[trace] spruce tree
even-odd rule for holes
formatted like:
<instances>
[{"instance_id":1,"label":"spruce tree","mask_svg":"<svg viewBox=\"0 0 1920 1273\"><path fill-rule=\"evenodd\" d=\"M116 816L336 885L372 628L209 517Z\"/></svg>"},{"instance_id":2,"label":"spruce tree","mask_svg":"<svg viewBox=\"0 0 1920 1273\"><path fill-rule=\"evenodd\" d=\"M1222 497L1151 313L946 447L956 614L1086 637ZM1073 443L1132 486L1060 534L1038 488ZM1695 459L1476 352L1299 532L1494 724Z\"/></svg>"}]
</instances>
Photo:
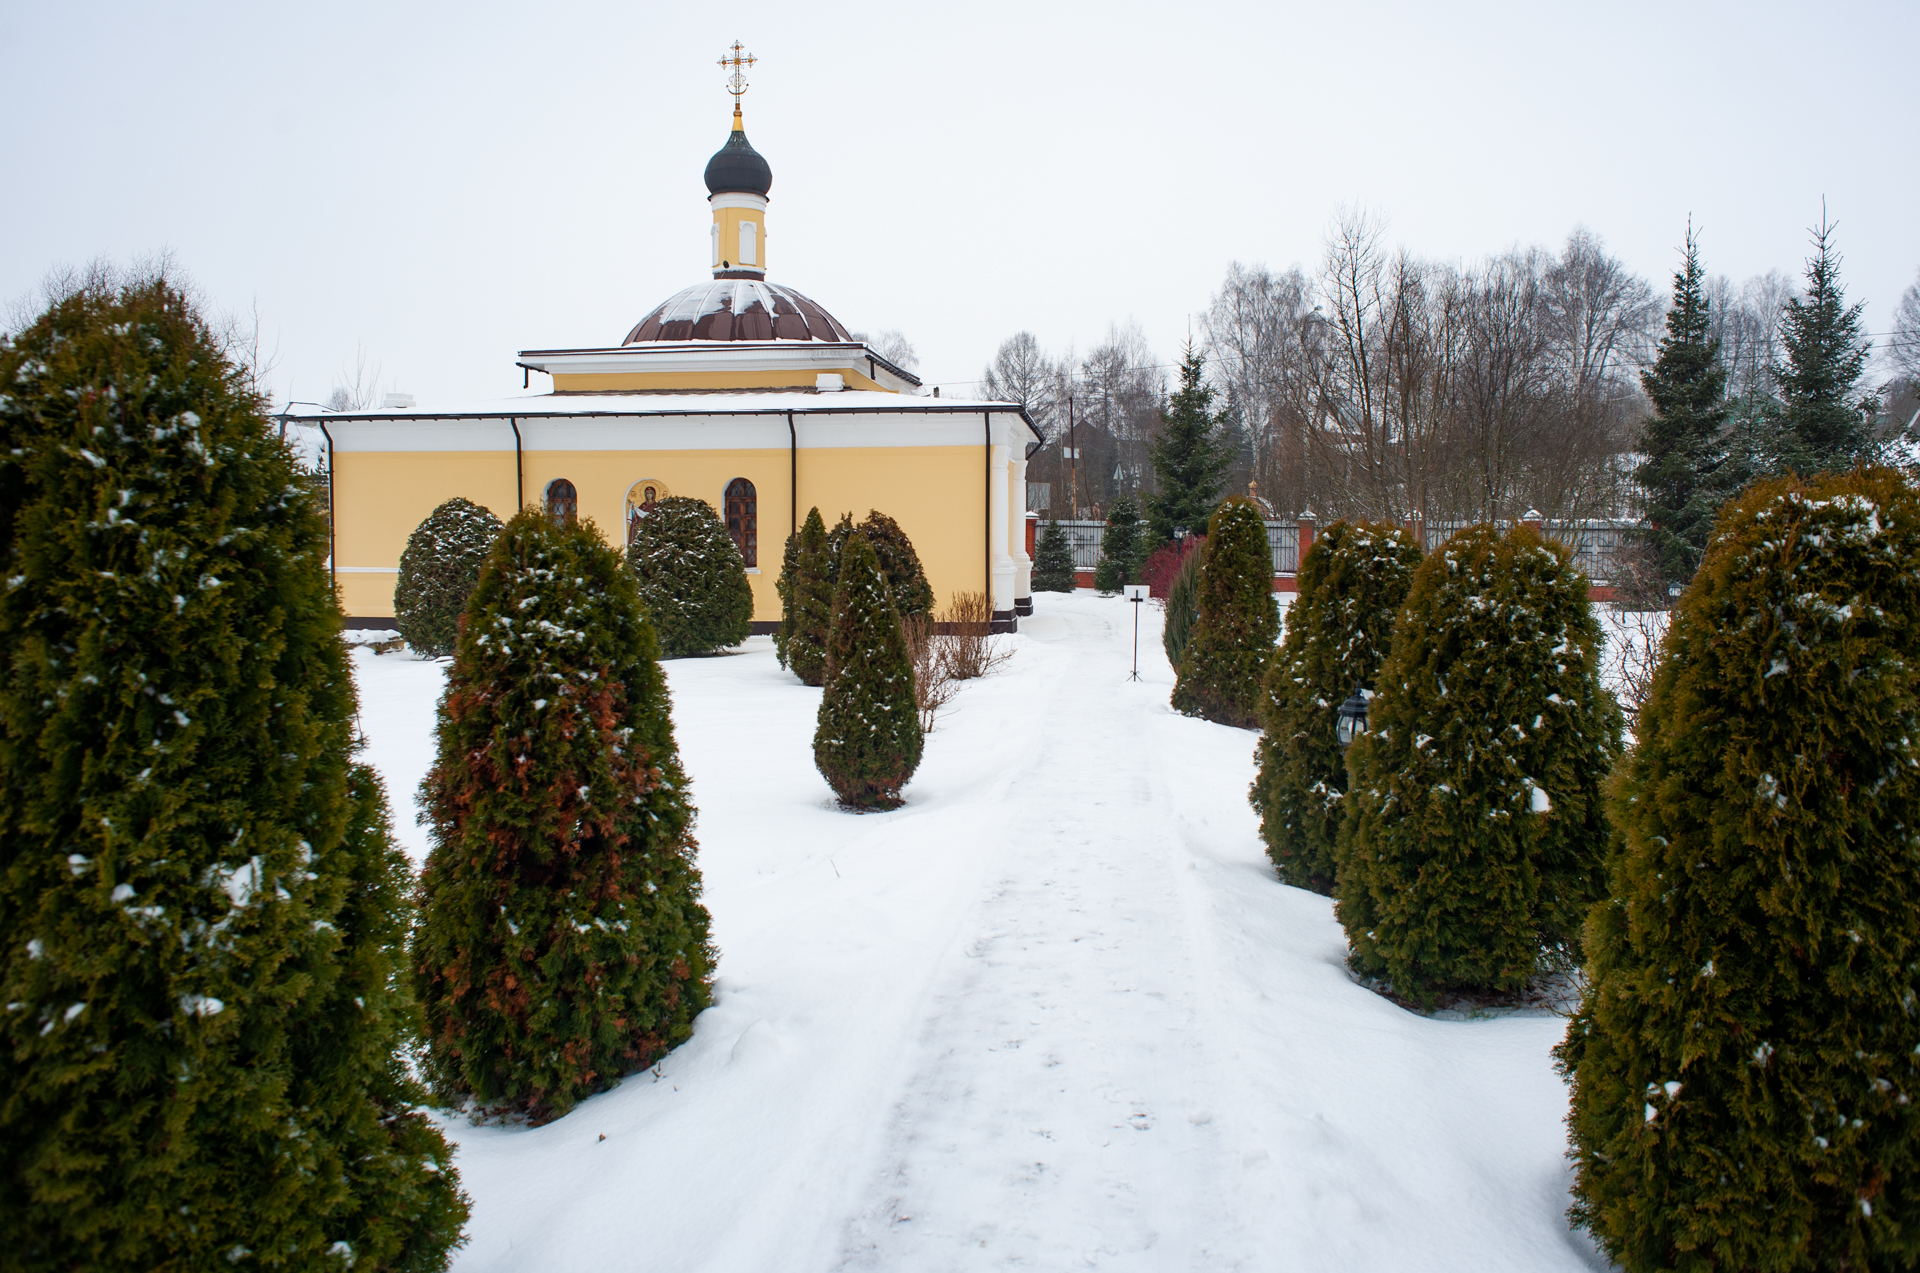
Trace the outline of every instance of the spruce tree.
<instances>
[{"instance_id":1,"label":"spruce tree","mask_svg":"<svg viewBox=\"0 0 1920 1273\"><path fill-rule=\"evenodd\" d=\"M117 283L96 275L0 346L0 921L4 1047L0 1047L0 1228L9 1235L8 1267L22 1270L318 1267L409 1270L443 1269L467 1213L443 1137L415 1108L426 1096L400 1062L418 1017L394 958L407 913L405 861L392 842L378 779L352 760L354 695L327 566L328 531L321 502L210 328L164 275Z\"/></svg>"},{"instance_id":2,"label":"spruce tree","mask_svg":"<svg viewBox=\"0 0 1920 1273\"><path fill-rule=\"evenodd\" d=\"M1258 774L1248 796L1261 817L1260 832L1282 882L1328 895L1333 892L1337 835L1349 781L1344 753L1336 734L1336 708L1358 687L1372 688L1391 644L1397 614L1406 599L1423 554L1411 533L1395 525L1339 521L1324 527L1299 566L1297 596L1288 611L1285 635L1266 672L1261 703L1261 737L1256 747Z\"/></svg>"},{"instance_id":3,"label":"spruce tree","mask_svg":"<svg viewBox=\"0 0 1920 1273\"><path fill-rule=\"evenodd\" d=\"M1209 521L1198 583L1196 617L1178 667L1171 703L1176 711L1243 728L1258 727L1263 676L1279 635L1278 612L1272 596L1273 562L1264 522L1253 502L1236 496L1223 502Z\"/></svg>"},{"instance_id":4,"label":"spruce tree","mask_svg":"<svg viewBox=\"0 0 1920 1273\"><path fill-rule=\"evenodd\" d=\"M1095 569L1095 586L1102 594L1111 595L1119 592L1124 585L1137 582L1147 554L1142 524L1136 504L1130 497L1123 496L1116 500L1109 512L1102 537L1100 557Z\"/></svg>"},{"instance_id":5,"label":"spruce tree","mask_svg":"<svg viewBox=\"0 0 1920 1273\"><path fill-rule=\"evenodd\" d=\"M452 653L458 620L477 580L479 570L503 524L487 509L457 496L436 507L411 534L401 555L394 599L397 628L410 648L424 657L440 657Z\"/></svg>"},{"instance_id":6,"label":"spruce tree","mask_svg":"<svg viewBox=\"0 0 1920 1273\"><path fill-rule=\"evenodd\" d=\"M1447 991L1513 992L1549 967L1565 967L1578 957L1578 928L1603 886L1604 821L1600 786L1619 752L1622 718L1599 678L1602 637L1569 549L1522 525L1505 532L1481 524L1456 534L1418 566L1371 700L1367 732L1348 749L1350 787L1336 845L1336 914L1347 931L1355 970L1387 981L1400 996L1426 1002Z\"/></svg>"},{"instance_id":7,"label":"spruce tree","mask_svg":"<svg viewBox=\"0 0 1920 1273\"><path fill-rule=\"evenodd\" d=\"M1180 388L1169 397L1162 419L1161 433L1148 446L1159 492L1148 497L1147 549L1171 542L1180 528L1196 532L1206 522L1221 497L1225 477L1234 460L1234 447L1226 426L1226 413L1211 409L1216 390L1204 383L1204 356L1188 342L1180 369Z\"/></svg>"},{"instance_id":8,"label":"spruce tree","mask_svg":"<svg viewBox=\"0 0 1920 1273\"><path fill-rule=\"evenodd\" d=\"M1634 474L1646 497L1647 545L1658 573L1661 592L1692 579L1722 496L1719 479L1725 458L1720 437L1728 416L1725 394L1727 370L1721 360L1719 341L1710 335L1711 321L1696 237L1689 225L1683 263L1674 276L1673 297L1655 364L1640 379L1654 411L1642 424L1639 448L1645 458Z\"/></svg>"},{"instance_id":9,"label":"spruce tree","mask_svg":"<svg viewBox=\"0 0 1920 1273\"><path fill-rule=\"evenodd\" d=\"M702 654L741 643L750 634L753 600L742 557L718 514L705 500L668 495L641 521L627 548L627 558L639 586L639 593L660 645L662 657L673 658Z\"/></svg>"},{"instance_id":10,"label":"spruce tree","mask_svg":"<svg viewBox=\"0 0 1920 1273\"><path fill-rule=\"evenodd\" d=\"M804 684L817 687L824 683L827 639L832 617L833 575L834 562L830 554L828 533L818 509L814 507L803 523L796 551L792 586L793 624L787 643L788 666Z\"/></svg>"},{"instance_id":11,"label":"spruce tree","mask_svg":"<svg viewBox=\"0 0 1920 1273\"><path fill-rule=\"evenodd\" d=\"M1040 534L1036 547L1036 558L1030 583L1034 591L1072 593L1077 586L1072 550L1066 533L1055 520L1050 519Z\"/></svg>"},{"instance_id":12,"label":"spruce tree","mask_svg":"<svg viewBox=\"0 0 1920 1273\"><path fill-rule=\"evenodd\" d=\"M426 1073L444 1099L471 1098L482 1111L520 1111L541 1122L657 1059L690 1035L694 1018L710 1001L711 949L691 828L695 815L676 748L658 645L631 573L588 521L556 526L537 508L509 521L472 597L437 716L437 761L421 787L433 844L421 880L422 917L411 950L427 1026Z\"/></svg>"},{"instance_id":13,"label":"spruce tree","mask_svg":"<svg viewBox=\"0 0 1920 1273\"><path fill-rule=\"evenodd\" d=\"M1920 1262L1920 1030L1913 985L1920 952L1920 660L1920 497L1891 469L1758 485L1724 511L1700 571L1676 609L1632 752L1611 787L1610 897L1587 920L1587 989L1557 1056L1574 1089L1569 1123L1576 1169L1574 1216L1625 1269L1907 1269Z\"/></svg>"},{"instance_id":14,"label":"spruce tree","mask_svg":"<svg viewBox=\"0 0 1920 1273\"><path fill-rule=\"evenodd\" d=\"M1870 428L1875 404L1852 398L1870 352L1860 328L1861 304L1847 307L1839 277L1840 258L1831 245L1832 225L1824 220L1811 232L1816 251L1807 263L1806 297L1790 299L1781 317L1781 334L1786 360L1773 369L1783 404L1783 424L1791 465L1802 472L1843 471L1870 454L1874 442Z\"/></svg>"},{"instance_id":15,"label":"spruce tree","mask_svg":"<svg viewBox=\"0 0 1920 1273\"><path fill-rule=\"evenodd\" d=\"M855 531L842 551L827 653L825 692L819 709L814 744L815 764L843 804L854 809L892 809L903 803L900 791L919 765L924 739L916 701L912 661L891 590L886 586L877 556L863 533Z\"/></svg>"}]
</instances>

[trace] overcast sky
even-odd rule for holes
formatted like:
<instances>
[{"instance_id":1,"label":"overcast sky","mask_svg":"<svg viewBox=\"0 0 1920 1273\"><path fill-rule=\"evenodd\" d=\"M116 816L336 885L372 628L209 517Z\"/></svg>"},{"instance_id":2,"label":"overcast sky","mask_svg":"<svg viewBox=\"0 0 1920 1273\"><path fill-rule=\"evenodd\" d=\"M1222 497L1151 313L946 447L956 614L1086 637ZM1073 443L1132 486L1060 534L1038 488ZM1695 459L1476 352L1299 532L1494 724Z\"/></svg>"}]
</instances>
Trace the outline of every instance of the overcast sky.
<instances>
[{"instance_id":1,"label":"overcast sky","mask_svg":"<svg viewBox=\"0 0 1920 1273\"><path fill-rule=\"evenodd\" d=\"M1845 284L1877 333L1920 266L1920 2L1881 3L1317 4L588 4L38 4L0 3L0 299L25 298L53 267L169 251L216 307L258 311L280 398L322 399L362 349L381 382L431 403L518 392L517 349L612 344L670 292L709 276L704 161L726 139L731 107L716 60L736 37L759 57L745 102L748 136L773 166L768 277L808 293L854 330L902 329L918 348L923 378L965 390L1004 336L1026 328L1052 350L1092 347L1114 321L1135 320L1170 359L1232 261L1316 265L1330 220L1344 203L1385 216L1392 241L1426 256L1467 261L1516 245L1558 246L1579 223L1664 290L1690 213L1711 274L1799 273L1823 195L1837 227Z\"/></svg>"}]
</instances>

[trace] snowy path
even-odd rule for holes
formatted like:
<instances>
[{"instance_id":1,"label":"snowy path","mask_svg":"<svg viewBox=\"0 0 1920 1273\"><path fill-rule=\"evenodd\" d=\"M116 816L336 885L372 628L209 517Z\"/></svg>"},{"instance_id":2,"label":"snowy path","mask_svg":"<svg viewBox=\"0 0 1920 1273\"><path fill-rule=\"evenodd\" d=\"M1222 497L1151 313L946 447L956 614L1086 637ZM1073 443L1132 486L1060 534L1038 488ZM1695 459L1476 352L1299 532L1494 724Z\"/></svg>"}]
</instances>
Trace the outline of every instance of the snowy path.
<instances>
[{"instance_id":1,"label":"snowy path","mask_svg":"<svg viewBox=\"0 0 1920 1273\"><path fill-rule=\"evenodd\" d=\"M541 1129L451 1127L475 1217L458 1269L824 1270L829 1269L1586 1269L1601 1263L1565 1223L1564 1091L1547 1058L1563 1027L1551 1016L1432 1022L1401 1011L1349 981L1329 902L1274 882L1246 803L1253 735L1172 715L1154 611L1142 615L1143 684L1127 684L1131 607L1090 597L1042 597L1005 672L966 688L933 736L904 810L859 818L836 811L810 762L814 692L778 670L763 639L738 656L671 663L676 723L700 804L701 859L722 956L718 1002L666 1064ZM428 758L436 666L356 653L371 758L387 775L401 824ZM425 847L418 829L401 827L416 857Z\"/></svg>"}]
</instances>

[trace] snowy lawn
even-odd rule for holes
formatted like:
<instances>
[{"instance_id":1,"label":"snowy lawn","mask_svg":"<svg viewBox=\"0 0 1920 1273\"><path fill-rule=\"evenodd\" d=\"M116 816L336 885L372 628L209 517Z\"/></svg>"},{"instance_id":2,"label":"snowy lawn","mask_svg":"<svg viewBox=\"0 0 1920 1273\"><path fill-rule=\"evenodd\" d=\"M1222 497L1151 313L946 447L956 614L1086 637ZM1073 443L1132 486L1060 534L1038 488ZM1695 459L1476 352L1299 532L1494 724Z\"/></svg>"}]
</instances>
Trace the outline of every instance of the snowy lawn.
<instances>
[{"instance_id":1,"label":"snowy lawn","mask_svg":"<svg viewBox=\"0 0 1920 1273\"><path fill-rule=\"evenodd\" d=\"M700 860L721 958L716 1000L690 1041L658 1066L540 1129L446 1123L475 1212L457 1270L1141 1269L1546 1270L1605 1267L1566 1219L1565 1092L1549 1061L1564 1024L1549 1014L1438 1021L1408 1013L1351 982L1329 901L1275 882L1247 803L1254 735L1173 715L1156 608L1141 614L1142 684L1127 683L1133 607L1120 600L1042 594L1003 672L965 688L932 736L904 809L859 817L838 811L810 759L818 694L779 670L766 637L731 656L668 663L677 732L699 804ZM428 764L442 665L355 650L368 756L387 778L401 837L416 860L426 851L411 797Z\"/></svg>"}]
</instances>

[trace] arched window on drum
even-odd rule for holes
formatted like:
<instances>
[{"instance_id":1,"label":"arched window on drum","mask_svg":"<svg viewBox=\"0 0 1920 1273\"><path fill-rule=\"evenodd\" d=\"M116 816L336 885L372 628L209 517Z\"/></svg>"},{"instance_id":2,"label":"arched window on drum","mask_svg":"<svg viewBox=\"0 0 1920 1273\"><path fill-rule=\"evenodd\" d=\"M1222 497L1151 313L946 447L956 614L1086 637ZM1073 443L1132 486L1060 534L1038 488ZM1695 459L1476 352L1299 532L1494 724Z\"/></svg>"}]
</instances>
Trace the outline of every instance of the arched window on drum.
<instances>
[{"instance_id":1,"label":"arched window on drum","mask_svg":"<svg viewBox=\"0 0 1920 1273\"><path fill-rule=\"evenodd\" d=\"M550 521L556 526L570 525L576 521L578 513L578 500L576 488L568 479L560 478L547 484L545 495L545 508Z\"/></svg>"},{"instance_id":2,"label":"arched window on drum","mask_svg":"<svg viewBox=\"0 0 1920 1273\"><path fill-rule=\"evenodd\" d=\"M724 513L728 532L739 550L746 566L750 568L757 568L757 499L754 485L745 478L736 478L726 487L724 499Z\"/></svg>"}]
</instances>

